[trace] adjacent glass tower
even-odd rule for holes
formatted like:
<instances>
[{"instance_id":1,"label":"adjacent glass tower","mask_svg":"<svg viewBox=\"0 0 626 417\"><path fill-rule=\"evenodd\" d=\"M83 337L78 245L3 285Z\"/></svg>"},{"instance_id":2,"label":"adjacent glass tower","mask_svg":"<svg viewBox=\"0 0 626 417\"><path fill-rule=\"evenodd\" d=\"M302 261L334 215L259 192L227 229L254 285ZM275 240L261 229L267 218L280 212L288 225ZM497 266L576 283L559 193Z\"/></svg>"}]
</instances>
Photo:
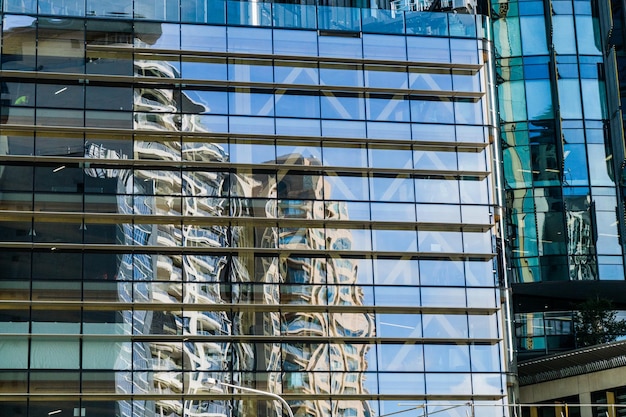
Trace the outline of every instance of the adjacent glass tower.
<instances>
[{"instance_id":1,"label":"adjacent glass tower","mask_svg":"<svg viewBox=\"0 0 626 417\"><path fill-rule=\"evenodd\" d=\"M494 39L498 68L497 74L507 213L507 252L515 301L517 345L522 358L576 347L572 311L589 298L598 297L614 300L616 308L626 309L623 293L624 269L623 223L624 215L622 187L623 183L624 149L615 43L610 1L554 0L550 1L494 1L492 5L494 20Z\"/></svg>"},{"instance_id":2,"label":"adjacent glass tower","mask_svg":"<svg viewBox=\"0 0 626 417\"><path fill-rule=\"evenodd\" d=\"M215 417L274 416L286 413L277 402L210 384L215 379L283 395L297 417L372 417L410 410L432 414L502 416L506 411L506 317L499 291L504 279L497 252L501 206L492 54L488 19L477 15L245 2L106 2L48 1L6 1L2 13L0 219L0 409L11 416L104 417Z\"/></svg>"}]
</instances>

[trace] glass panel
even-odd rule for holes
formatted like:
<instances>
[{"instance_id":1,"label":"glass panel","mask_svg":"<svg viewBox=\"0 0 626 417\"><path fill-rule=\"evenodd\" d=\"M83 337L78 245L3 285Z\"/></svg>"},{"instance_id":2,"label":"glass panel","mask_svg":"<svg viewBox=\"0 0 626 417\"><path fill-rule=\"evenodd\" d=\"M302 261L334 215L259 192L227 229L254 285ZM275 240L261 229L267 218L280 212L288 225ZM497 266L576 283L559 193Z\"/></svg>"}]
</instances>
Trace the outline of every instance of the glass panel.
<instances>
[{"instance_id":1,"label":"glass panel","mask_svg":"<svg viewBox=\"0 0 626 417\"><path fill-rule=\"evenodd\" d=\"M301 4L291 4L273 3L273 9L274 27L300 28L317 29L316 16L316 7L311 5Z\"/></svg>"},{"instance_id":2,"label":"glass panel","mask_svg":"<svg viewBox=\"0 0 626 417\"><path fill-rule=\"evenodd\" d=\"M326 30L339 30L359 32L361 28L360 9L351 7L340 7L318 6L318 21L319 29ZM322 55L322 46L320 40L320 52ZM342 48L338 48L338 53Z\"/></svg>"},{"instance_id":3,"label":"glass panel","mask_svg":"<svg viewBox=\"0 0 626 417\"><path fill-rule=\"evenodd\" d=\"M399 36L373 35L371 34L363 34L363 54L364 58L373 59L397 60L406 61L406 50L405 37Z\"/></svg>"},{"instance_id":4,"label":"glass panel","mask_svg":"<svg viewBox=\"0 0 626 417\"><path fill-rule=\"evenodd\" d=\"M228 27L227 31L228 39L228 50L235 52L262 53L272 54L272 31L268 29ZM237 8L240 4L243 7L256 4L258 3L244 2L229 2L229 6L233 5Z\"/></svg>"},{"instance_id":5,"label":"glass panel","mask_svg":"<svg viewBox=\"0 0 626 417\"><path fill-rule=\"evenodd\" d=\"M422 62L450 62L450 51L449 40L446 38L439 38L411 37L407 37L408 60Z\"/></svg>"}]
</instances>

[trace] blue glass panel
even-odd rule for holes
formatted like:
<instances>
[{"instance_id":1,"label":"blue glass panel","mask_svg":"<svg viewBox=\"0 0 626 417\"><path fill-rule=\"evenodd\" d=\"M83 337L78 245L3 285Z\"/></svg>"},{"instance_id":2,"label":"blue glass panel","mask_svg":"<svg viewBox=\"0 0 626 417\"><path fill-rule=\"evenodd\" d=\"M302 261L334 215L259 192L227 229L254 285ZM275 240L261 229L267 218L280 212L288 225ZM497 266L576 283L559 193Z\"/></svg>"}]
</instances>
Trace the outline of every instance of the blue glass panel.
<instances>
[{"instance_id":1,"label":"blue glass panel","mask_svg":"<svg viewBox=\"0 0 626 417\"><path fill-rule=\"evenodd\" d=\"M365 122L354 122L346 120L322 120L322 135L337 138L366 138L365 127Z\"/></svg>"},{"instance_id":2,"label":"blue glass panel","mask_svg":"<svg viewBox=\"0 0 626 417\"><path fill-rule=\"evenodd\" d=\"M431 395L471 395L472 391L472 383L470 376L467 374L426 374L426 392ZM428 407L430 413L437 412L437 409L442 407Z\"/></svg>"},{"instance_id":3,"label":"blue glass panel","mask_svg":"<svg viewBox=\"0 0 626 417\"><path fill-rule=\"evenodd\" d=\"M367 116L367 120L406 122L410 120L409 102L402 96L399 95L388 98L374 98L368 97L366 100Z\"/></svg>"},{"instance_id":4,"label":"blue glass panel","mask_svg":"<svg viewBox=\"0 0 626 417\"><path fill-rule=\"evenodd\" d=\"M424 394L424 375L415 373L378 373L379 393L382 394L389 394L420 395Z\"/></svg>"},{"instance_id":5,"label":"blue glass panel","mask_svg":"<svg viewBox=\"0 0 626 417\"><path fill-rule=\"evenodd\" d=\"M330 143L326 142L323 146L323 162L324 166L358 167L364 167L368 166L366 149L364 144L360 144Z\"/></svg>"},{"instance_id":6,"label":"blue glass panel","mask_svg":"<svg viewBox=\"0 0 626 417\"><path fill-rule=\"evenodd\" d=\"M37 11L37 2L32 0L28 1L16 0L4 0L3 10L6 12L22 13L26 13L35 14Z\"/></svg>"},{"instance_id":7,"label":"blue glass panel","mask_svg":"<svg viewBox=\"0 0 626 417\"><path fill-rule=\"evenodd\" d=\"M493 23L494 32L498 33L494 40L495 48L497 52L502 56L517 56L521 55L521 40L519 19L512 18L510 19L496 19Z\"/></svg>"},{"instance_id":8,"label":"blue glass panel","mask_svg":"<svg viewBox=\"0 0 626 417\"><path fill-rule=\"evenodd\" d=\"M489 338L494 339L499 336L499 318L497 314L490 315L468 315L469 329L469 338ZM491 298L495 298L495 294L491 290ZM493 279L490 285L494 284Z\"/></svg>"},{"instance_id":9,"label":"blue glass panel","mask_svg":"<svg viewBox=\"0 0 626 417\"><path fill-rule=\"evenodd\" d=\"M602 44L599 25L598 18L590 16L586 16L576 15L576 26L577 30L576 34L578 46L578 53L582 55L602 55Z\"/></svg>"},{"instance_id":10,"label":"blue glass panel","mask_svg":"<svg viewBox=\"0 0 626 417\"><path fill-rule=\"evenodd\" d=\"M413 140L420 141L455 142L455 133L454 126L450 125L422 124L412 124L412 130Z\"/></svg>"},{"instance_id":11,"label":"blue glass panel","mask_svg":"<svg viewBox=\"0 0 626 417\"><path fill-rule=\"evenodd\" d=\"M528 119L533 120L553 119L553 108L551 95L552 91L550 80L544 79L546 80L527 80L525 84L526 90L526 98L528 115Z\"/></svg>"},{"instance_id":12,"label":"blue glass panel","mask_svg":"<svg viewBox=\"0 0 626 417\"><path fill-rule=\"evenodd\" d=\"M477 102L473 102L469 100L458 100L454 104L456 123L479 125L477 124L483 124L483 104L482 100L478 100Z\"/></svg>"},{"instance_id":13,"label":"blue glass panel","mask_svg":"<svg viewBox=\"0 0 626 417\"><path fill-rule=\"evenodd\" d=\"M339 57L358 58L362 58L362 41L360 37L351 37L329 36L321 36L318 38L319 46L319 55L322 56Z\"/></svg>"},{"instance_id":14,"label":"blue glass panel","mask_svg":"<svg viewBox=\"0 0 626 417\"><path fill-rule=\"evenodd\" d=\"M407 203L394 203L396 202L384 203L380 202L374 203L371 203L371 219L373 220L384 221L392 218L407 222L415 222L415 205ZM398 261L390 261L394 266ZM406 282L406 284L410 284L412 282ZM380 265L379 261L376 265ZM382 281L383 277L380 278ZM417 279L416 275L415 279Z\"/></svg>"},{"instance_id":15,"label":"blue glass panel","mask_svg":"<svg viewBox=\"0 0 626 417\"><path fill-rule=\"evenodd\" d=\"M224 0L186 0L181 2L181 21L186 22L224 24L225 22L225 14L226 4Z\"/></svg>"},{"instance_id":16,"label":"blue glass panel","mask_svg":"<svg viewBox=\"0 0 626 417\"><path fill-rule=\"evenodd\" d=\"M450 62L449 40L445 38L407 37L407 48L409 60L420 62Z\"/></svg>"},{"instance_id":17,"label":"blue glass panel","mask_svg":"<svg viewBox=\"0 0 626 417\"><path fill-rule=\"evenodd\" d=\"M467 315L441 314L424 314L422 318L424 337L429 338L436 338L459 339L466 338L468 334ZM422 288L422 299L424 305L429 304L449 307L453 305L460 307L464 307L464 301L459 299L464 297L464 295L460 297L456 296L465 290L458 288L431 288ZM444 303L446 294L454 295L454 303L448 304ZM425 296L437 298L435 300L428 300L424 298Z\"/></svg>"},{"instance_id":18,"label":"blue glass panel","mask_svg":"<svg viewBox=\"0 0 626 417\"><path fill-rule=\"evenodd\" d=\"M464 264L460 261L425 260L419 260L421 280L422 285L443 286L462 286L465 284L464 269Z\"/></svg>"},{"instance_id":19,"label":"blue glass panel","mask_svg":"<svg viewBox=\"0 0 626 417\"><path fill-rule=\"evenodd\" d=\"M361 120L365 119L365 101L362 96L346 95L345 96L337 94L328 93L328 95L321 96L321 113L323 118L344 119L352 119Z\"/></svg>"},{"instance_id":20,"label":"blue glass panel","mask_svg":"<svg viewBox=\"0 0 626 417\"><path fill-rule=\"evenodd\" d=\"M324 177L329 187L325 196L326 199L349 200L369 200L368 185L368 181L367 177L359 176L333 176Z\"/></svg>"},{"instance_id":21,"label":"blue glass panel","mask_svg":"<svg viewBox=\"0 0 626 417\"><path fill-rule=\"evenodd\" d=\"M506 384L503 377L503 374L495 373L472 373L472 384L473 388L472 391L475 395L494 396L501 395ZM497 354L492 357L498 357Z\"/></svg>"},{"instance_id":22,"label":"blue glass panel","mask_svg":"<svg viewBox=\"0 0 626 417\"><path fill-rule=\"evenodd\" d=\"M271 61L267 60L262 61L260 60L246 60L244 59L240 60L229 60L228 71L228 78L233 81L254 82L273 82L273 73Z\"/></svg>"},{"instance_id":23,"label":"blue glass panel","mask_svg":"<svg viewBox=\"0 0 626 417\"><path fill-rule=\"evenodd\" d=\"M417 204L417 222L429 222L436 223L440 222L442 218L445 218L447 223L460 223L461 219L458 205L448 204ZM422 188L418 189L418 193L424 189ZM423 199L418 194L418 199Z\"/></svg>"},{"instance_id":24,"label":"blue glass panel","mask_svg":"<svg viewBox=\"0 0 626 417\"><path fill-rule=\"evenodd\" d=\"M463 249L468 253L483 253L488 254L493 252L493 246L491 232L480 233L476 232L463 232L463 241L464 245Z\"/></svg>"},{"instance_id":25,"label":"blue glass panel","mask_svg":"<svg viewBox=\"0 0 626 417\"><path fill-rule=\"evenodd\" d=\"M455 13L453 14L449 14L449 24L450 36L464 37L475 38L477 33L476 16L472 14Z\"/></svg>"},{"instance_id":26,"label":"blue glass panel","mask_svg":"<svg viewBox=\"0 0 626 417\"><path fill-rule=\"evenodd\" d=\"M274 121L272 118L250 117L239 117L231 116L229 119L229 132L234 133L268 134L273 135L275 130L274 127Z\"/></svg>"},{"instance_id":27,"label":"blue glass panel","mask_svg":"<svg viewBox=\"0 0 626 417\"><path fill-rule=\"evenodd\" d=\"M586 119L601 119L606 118L607 113L606 106L606 94L604 82L596 79L581 79L582 88L582 92L584 115Z\"/></svg>"},{"instance_id":28,"label":"blue glass panel","mask_svg":"<svg viewBox=\"0 0 626 417\"><path fill-rule=\"evenodd\" d=\"M454 116L453 103L450 99L442 98L433 98L433 100L423 99L425 100L411 100L411 117L413 122L438 123L454 124Z\"/></svg>"},{"instance_id":29,"label":"blue glass panel","mask_svg":"<svg viewBox=\"0 0 626 417\"><path fill-rule=\"evenodd\" d=\"M383 148L379 148L371 146L369 150L369 157L370 167L387 168L412 169L412 159L410 149L390 148L385 147Z\"/></svg>"},{"instance_id":30,"label":"blue glass panel","mask_svg":"<svg viewBox=\"0 0 626 417\"><path fill-rule=\"evenodd\" d=\"M575 32L574 25L574 20L572 15L556 15L552 17L553 27L553 41L556 53L559 54L576 54Z\"/></svg>"},{"instance_id":31,"label":"blue glass panel","mask_svg":"<svg viewBox=\"0 0 626 417\"><path fill-rule=\"evenodd\" d=\"M450 39L451 62L458 63L475 64L479 64L478 46L476 40L464 39Z\"/></svg>"},{"instance_id":32,"label":"blue glass panel","mask_svg":"<svg viewBox=\"0 0 626 417\"><path fill-rule=\"evenodd\" d=\"M580 144L564 144L564 176L563 180L567 185L572 186L588 185L589 181L588 177L587 170L582 168L586 166L586 150L584 145Z\"/></svg>"},{"instance_id":33,"label":"blue glass panel","mask_svg":"<svg viewBox=\"0 0 626 417\"><path fill-rule=\"evenodd\" d=\"M100 0L87 0L86 15L89 16L96 16L112 18L123 18L128 19L133 16L132 2L121 0L102 1Z\"/></svg>"},{"instance_id":34,"label":"blue glass panel","mask_svg":"<svg viewBox=\"0 0 626 417\"><path fill-rule=\"evenodd\" d=\"M315 85L319 84L319 72L317 65L304 62L282 61L275 61L274 68L275 82L283 84L302 84Z\"/></svg>"},{"instance_id":35,"label":"blue glass panel","mask_svg":"<svg viewBox=\"0 0 626 417\"><path fill-rule=\"evenodd\" d=\"M364 34L363 37L363 58L393 60L406 60L406 48L405 37L399 36Z\"/></svg>"},{"instance_id":36,"label":"blue glass panel","mask_svg":"<svg viewBox=\"0 0 626 417\"><path fill-rule=\"evenodd\" d=\"M273 7L274 27L313 29L317 29L316 15L317 15L315 6L296 4L273 3Z\"/></svg>"},{"instance_id":37,"label":"blue glass panel","mask_svg":"<svg viewBox=\"0 0 626 417\"><path fill-rule=\"evenodd\" d=\"M228 114L228 100L227 93L223 91L184 90L185 96L189 98L189 100L183 100L181 111L184 113L201 113L205 114L209 113L214 114Z\"/></svg>"},{"instance_id":38,"label":"blue glass panel","mask_svg":"<svg viewBox=\"0 0 626 417\"><path fill-rule=\"evenodd\" d=\"M361 29L361 22L360 9L356 8L323 6L318 6L318 24L320 30L329 30L346 31L359 32Z\"/></svg>"},{"instance_id":39,"label":"blue glass panel","mask_svg":"<svg viewBox=\"0 0 626 417\"><path fill-rule=\"evenodd\" d=\"M546 37L546 28L544 16L522 16L520 19L520 23L522 36L523 50L524 55L544 55L548 54L548 51Z\"/></svg>"},{"instance_id":40,"label":"blue glass panel","mask_svg":"<svg viewBox=\"0 0 626 417\"><path fill-rule=\"evenodd\" d=\"M403 202L414 202L414 195L413 180L409 178L404 178L400 177L394 178L384 178L376 177L370 179L370 186L371 198L378 201Z\"/></svg>"},{"instance_id":41,"label":"blue glass panel","mask_svg":"<svg viewBox=\"0 0 626 417\"><path fill-rule=\"evenodd\" d=\"M378 369L381 371L397 371L401 372L412 371L423 371L423 359L422 346L418 345L392 344L383 344L378 347Z\"/></svg>"},{"instance_id":42,"label":"blue glass panel","mask_svg":"<svg viewBox=\"0 0 626 417\"><path fill-rule=\"evenodd\" d=\"M137 19L145 19L175 22L179 22L179 4L178 0L134 0L134 10L133 17Z\"/></svg>"},{"instance_id":43,"label":"blue glass panel","mask_svg":"<svg viewBox=\"0 0 626 417\"><path fill-rule=\"evenodd\" d=\"M267 3L240 1L227 1L227 24L232 25L258 26L267 27L272 27L272 3Z\"/></svg>"},{"instance_id":44,"label":"blue glass panel","mask_svg":"<svg viewBox=\"0 0 626 417\"><path fill-rule=\"evenodd\" d=\"M430 36L448 36L448 13L422 12L405 12L406 30L407 34L418 34Z\"/></svg>"},{"instance_id":45,"label":"blue glass panel","mask_svg":"<svg viewBox=\"0 0 626 417\"><path fill-rule=\"evenodd\" d=\"M281 55L292 55L317 56L317 35L315 31L289 30L283 30L275 29L273 34L274 48L274 53Z\"/></svg>"},{"instance_id":46,"label":"blue glass panel","mask_svg":"<svg viewBox=\"0 0 626 417\"><path fill-rule=\"evenodd\" d=\"M374 250L378 251L409 252L417 252L417 235L415 230L373 230L372 235L374 246Z\"/></svg>"},{"instance_id":47,"label":"blue glass panel","mask_svg":"<svg viewBox=\"0 0 626 417\"><path fill-rule=\"evenodd\" d=\"M425 370L428 371L442 372L459 371L470 371L469 346L465 345L424 345L425 366Z\"/></svg>"},{"instance_id":48,"label":"blue glass panel","mask_svg":"<svg viewBox=\"0 0 626 417\"><path fill-rule=\"evenodd\" d=\"M450 71L442 70L437 71L433 70L427 70L415 68L411 68L409 71L409 82L410 88L420 90L441 90L448 91L452 90L452 79ZM455 74L455 88L458 92L464 89L461 87L456 87L456 77L462 77L459 75ZM467 76L463 76L463 78L468 78Z\"/></svg>"},{"instance_id":49,"label":"blue glass panel","mask_svg":"<svg viewBox=\"0 0 626 417\"><path fill-rule=\"evenodd\" d=\"M367 134L368 138L385 139L411 140L411 125L407 123L387 122L367 122Z\"/></svg>"},{"instance_id":50,"label":"blue glass panel","mask_svg":"<svg viewBox=\"0 0 626 417\"><path fill-rule=\"evenodd\" d=\"M39 13L44 14L51 14L57 16L84 16L85 10L85 4L84 0L39 0L38 5Z\"/></svg>"},{"instance_id":51,"label":"blue glass panel","mask_svg":"<svg viewBox=\"0 0 626 417\"><path fill-rule=\"evenodd\" d=\"M272 54L272 31L270 29L235 27L228 27L227 30L228 42L227 46L229 51L236 52L261 53ZM239 2L235 2L239 4L255 4L257 3Z\"/></svg>"},{"instance_id":52,"label":"blue glass panel","mask_svg":"<svg viewBox=\"0 0 626 417\"><path fill-rule=\"evenodd\" d=\"M158 23L139 22L141 23L135 24L135 32L140 39L144 40L145 44L144 47L163 49L180 50L180 24Z\"/></svg>"},{"instance_id":53,"label":"blue glass panel","mask_svg":"<svg viewBox=\"0 0 626 417\"><path fill-rule=\"evenodd\" d=\"M365 78L366 86L383 88L406 89L407 87L407 73L405 67L381 66L375 66L367 65L365 68Z\"/></svg>"},{"instance_id":54,"label":"blue glass panel","mask_svg":"<svg viewBox=\"0 0 626 417\"><path fill-rule=\"evenodd\" d=\"M183 50L204 51L226 51L226 27L199 25L181 25L181 47Z\"/></svg>"},{"instance_id":55,"label":"blue glass panel","mask_svg":"<svg viewBox=\"0 0 626 417\"><path fill-rule=\"evenodd\" d=\"M275 118L276 130L276 134L279 135L304 136L321 136L321 128L319 120L309 119L310 120L300 119Z\"/></svg>"},{"instance_id":56,"label":"blue glass panel","mask_svg":"<svg viewBox=\"0 0 626 417\"><path fill-rule=\"evenodd\" d=\"M315 95L283 94L277 92L275 96L276 115L286 117L319 118L320 116L320 103L319 96Z\"/></svg>"},{"instance_id":57,"label":"blue glass panel","mask_svg":"<svg viewBox=\"0 0 626 417\"><path fill-rule=\"evenodd\" d=\"M404 13L392 10L376 9L361 9L362 17L362 29L364 33L387 33L404 34Z\"/></svg>"},{"instance_id":58,"label":"blue glass panel","mask_svg":"<svg viewBox=\"0 0 626 417\"><path fill-rule=\"evenodd\" d=\"M320 64L320 84L325 85L350 86L363 86L363 79L364 81L362 66L349 64L342 65L340 64L336 65L330 64Z\"/></svg>"},{"instance_id":59,"label":"blue glass panel","mask_svg":"<svg viewBox=\"0 0 626 417\"><path fill-rule=\"evenodd\" d=\"M227 70L228 68L224 60L219 58L215 59L192 59L185 57L181 63L181 77L186 79L209 80L227 80Z\"/></svg>"}]
</instances>

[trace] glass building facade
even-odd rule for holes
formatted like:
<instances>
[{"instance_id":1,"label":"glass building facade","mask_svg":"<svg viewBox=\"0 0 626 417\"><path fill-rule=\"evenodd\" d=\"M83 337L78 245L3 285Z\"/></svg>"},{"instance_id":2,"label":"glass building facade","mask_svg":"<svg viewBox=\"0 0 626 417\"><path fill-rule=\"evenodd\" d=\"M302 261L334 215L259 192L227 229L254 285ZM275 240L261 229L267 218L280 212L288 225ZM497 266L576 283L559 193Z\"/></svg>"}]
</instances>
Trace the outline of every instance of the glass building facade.
<instances>
[{"instance_id":1,"label":"glass building facade","mask_svg":"<svg viewBox=\"0 0 626 417\"><path fill-rule=\"evenodd\" d=\"M624 259L623 230L624 226L623 185L624 148L617 61L621 32L621 15L611 16L611 2L582 0L520 1L493 1L494 41L497 59L497 77L507 214L507 257L512 274L517 343L520 357L540 355L575 348L574 309L590 297L597 296L613 300L617 309L626 310L626 301L623 297ZM587 285L593 280L598 285Z\"/></svg>"},{"instance_id":2,"label":"glass building facade","mask_svg":"<svg viewBox=\"0 0 626 417\"><path fill-rule=\"evenodd\" d=\"M282 395L297 417L372 417L410 410L456 417L471 413L488 416L506 414L506 310L502 308L498 236L501 207L492 53L488 18L474 15L268 3L168 1L5 1L2 8L0 220L0 414L13 416L104 417L229 417L285 415L286 411L270 399L210 384L213 379Z\"/></svg>"}]
</instances>

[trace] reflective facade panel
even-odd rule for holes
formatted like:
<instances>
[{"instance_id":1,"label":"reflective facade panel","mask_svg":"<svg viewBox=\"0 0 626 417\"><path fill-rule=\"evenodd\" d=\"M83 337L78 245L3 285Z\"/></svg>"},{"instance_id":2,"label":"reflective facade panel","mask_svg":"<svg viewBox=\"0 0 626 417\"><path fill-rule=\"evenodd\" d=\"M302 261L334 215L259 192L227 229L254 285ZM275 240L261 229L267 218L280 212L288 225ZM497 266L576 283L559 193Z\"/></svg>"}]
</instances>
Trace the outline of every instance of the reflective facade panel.
<instances>
[{"instance_id":1,"label":"reflective facade panel","mask_svg":"<svg viewBox=\"0 0 626 417\"><path fill-rule=\"evenodd\" d=\"M494 15L494 42L497 59L497 77L507 214L507 257L512 273L517 342L520 358L575 348L572 309L595 295L614 300L616 309L624 309L624 301L618 294L623 292L616 281L624 281L624 231L623 176L624 146L616 56L622 48L615 44L618 36L611 35L615 23L610 20L611 4L615 7L616 31L622 7L620 2L556 1L495 1L492 7ZM550 285L559 285L561 290L555 293L548 289ZM595 281L598 285L586 286L588 281Z\"/></svg>"},{"instance_id":2,"label":"reflective facade panel","mask_svg":"<svg viewBox=\"0 0 626 417\"><path fill-rule=\"evenodd\" d=\"M481 16L410 12L384 13L365 9L261 3L161 3L107 4L40 1L37 9L5 0L2 20L0 214L0 384L2 409L30 417L41 415L107 417L229 417L286 415L281 403L211 382L223 382L282 395L297 417L374 417L417 408L454 417L470 412L469 402L481 407L484 416L506 413L506 315L500 295L497 218L499 181L494 175L494 161L498 161L489 39L485 38ZM419 18L431 29L410 27Z\"/></svg>"}]
</instances>

